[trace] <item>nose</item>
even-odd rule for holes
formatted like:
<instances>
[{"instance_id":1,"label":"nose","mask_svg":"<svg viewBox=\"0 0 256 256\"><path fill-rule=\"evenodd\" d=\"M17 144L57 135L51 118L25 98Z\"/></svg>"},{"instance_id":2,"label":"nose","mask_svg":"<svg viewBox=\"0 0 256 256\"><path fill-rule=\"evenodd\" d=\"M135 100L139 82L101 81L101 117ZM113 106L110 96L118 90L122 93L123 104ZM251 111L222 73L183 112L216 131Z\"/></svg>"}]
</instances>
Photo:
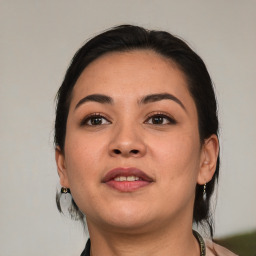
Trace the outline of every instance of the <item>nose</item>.
<instances>
[{"instance_id":1,"label":"nose","mask_svg":"<svg viewBox=\"0 0 256 256\"><path fill-rule=\"evenodd\" d=\"M141 157L145 155L146 151L146 146L144 140L143 134L139 133L139 129L134 129L134 127L128 126L127 125L123 127L116 127L116 131L113 132L112 136L113 136L111 141L109 144L109 154L114 157L120 156L128 158L129 157Z\"/></svg>"}]
</instances>

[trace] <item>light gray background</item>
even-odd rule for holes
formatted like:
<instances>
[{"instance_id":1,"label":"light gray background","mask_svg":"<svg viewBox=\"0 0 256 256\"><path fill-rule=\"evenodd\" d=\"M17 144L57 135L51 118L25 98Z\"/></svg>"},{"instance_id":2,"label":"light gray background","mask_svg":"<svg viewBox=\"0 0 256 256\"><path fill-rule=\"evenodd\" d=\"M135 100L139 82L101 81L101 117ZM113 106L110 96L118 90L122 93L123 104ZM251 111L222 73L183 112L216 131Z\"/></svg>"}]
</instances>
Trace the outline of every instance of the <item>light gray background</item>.
<instances>
[{"instance_id":1,"label":"light gray background","mask_svg":"<svg viewBox=\"0 0 256 256\"><path fill-rule=\"evenodd\" d=\"M177 0L128 0L84 1L52 0L38 1L0 0L0 148L0 256L54 255L71 256L80 255L86 238L80 225L59 215L56 208L54 199L58 181L54 159L53 141L54 109L54 96L63 79L64 73L74 53L86 39L109 27L123 23L139 24L150 28L167 30L184 38L205 61L216 87L220 110L221 132L221 173L216 214L216 237L256 228L256 206L255 202L256 188L256 88L255 84L256 76L256 1L226 0L216 0L212 1L198 0L183 1Z\"/></svg>"}]
</instances>

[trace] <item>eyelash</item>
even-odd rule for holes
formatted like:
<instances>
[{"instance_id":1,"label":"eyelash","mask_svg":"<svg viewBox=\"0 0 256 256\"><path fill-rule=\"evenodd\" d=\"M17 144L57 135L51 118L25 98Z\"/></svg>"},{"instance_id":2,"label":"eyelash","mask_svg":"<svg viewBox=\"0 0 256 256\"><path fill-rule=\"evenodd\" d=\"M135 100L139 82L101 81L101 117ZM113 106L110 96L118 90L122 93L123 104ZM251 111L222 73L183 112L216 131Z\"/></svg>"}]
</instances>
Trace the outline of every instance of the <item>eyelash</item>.
<instances>
[{"instance_id":1,"label":"eyelash","mask_svg":"<svg viewBox=\"0 0 256 256\"><path fill-rule=\"evenodd\" d=\"M158 118L162 118L167 120L167 123L161 124L155 124L151 123L151 125L169 125L176 124L177 122L173 117L166 113L162 112L152 112L154 113L150 113L147 117L146 121L144 122L148 122L150 119L158 117Z\"/></svg>"},{"instance_id":2,"label":"eyelash","mask_svg":"<svg viewBox=\"0 0 256 256\"><path fill-rule=\"evenodd\" d=\"M87 126L96 126L108 124L112 123L109 121L107 117L100 113L92 113L84 118L81 122L80 125L82 126L86 125ZM173 117L165 113L161 112L155 112L147 115L146 120L144 123L148 123L151 118L157 118L155 117L165 119L167 120L167 123L161 124L159 124L149 123L151 125L167 125L176 124L177 122ZM94 124L88 124L89 121L92 122L92 119L96 119L94 118L105 119L107 123Z\"/></svg>"},{"instance_id":3,"label":"eyelash","mask_svg":"<svg viewBox=\"0 0 256 256\"><path fill-rule=\"evenodd\" d=\"M98 118L105 119L108 123L112 123L108 120L109 119L102 114L100 113L93 113L87 116L81 121L80 125L83 126L83 125L90 126L98 126L103 124L96 125L90 124L87 123L90 121L92 121L93 118Z\"/></svg>"}]
</instances>

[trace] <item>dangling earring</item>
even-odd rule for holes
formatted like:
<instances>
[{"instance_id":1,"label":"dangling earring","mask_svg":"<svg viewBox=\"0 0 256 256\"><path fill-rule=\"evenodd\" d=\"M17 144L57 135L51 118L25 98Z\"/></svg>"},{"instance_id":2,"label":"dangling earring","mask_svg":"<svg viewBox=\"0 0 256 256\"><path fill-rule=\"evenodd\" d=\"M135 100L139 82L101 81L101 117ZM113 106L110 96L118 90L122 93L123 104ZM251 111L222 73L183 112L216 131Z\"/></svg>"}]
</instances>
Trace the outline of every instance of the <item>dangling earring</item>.
<instances>
[{"instance_id":1,"label":"dangling earring","mask_svg":"<svg viewBox=\"0 0 256 256\"><path fill-rule=\"evenodd\" d=\"M70 215L72 219L77 220L83 219L83 215L82 214L79 210L78 207L73 205L74 202L73 201L71 192L69 188L63 187L61 189L60 203L63 207L61 211L62 211L63 214L67 216Z\"/></svg>"},{"instance_id":2,"label":"dangling earring","mask_svg":"<svg viewBox=\"0 0 256 256\"><path fill-rule=\"evenodd\" d=\"M203 199L205 202L206 198L206 184L205 182L203 189Z\"/></svg>"},{"instance_id":3,"label":"dangling earring","mask_svg":"<svg viewBox=\"0 0 256 256\"><path fill-rule=\"evenodd\" d=\"M61 190L62 195L64 193L65 194L69 193L70 195L70 189L65 187L62 187Z\"/></svg>"},{"instance_id":4,"label":"dangling earring","mask_svg":"<svg viewBox=\"0 0 256 256\"><path fill-rule=\"evenodd\" d=\"M61 194L64 194L65 195L64 199L65 197L65 201L67 199L66 196L66 194L70 194L71 195L70 189L65 187L62 187L61 190Z\"/></svg>"}]
</instances>

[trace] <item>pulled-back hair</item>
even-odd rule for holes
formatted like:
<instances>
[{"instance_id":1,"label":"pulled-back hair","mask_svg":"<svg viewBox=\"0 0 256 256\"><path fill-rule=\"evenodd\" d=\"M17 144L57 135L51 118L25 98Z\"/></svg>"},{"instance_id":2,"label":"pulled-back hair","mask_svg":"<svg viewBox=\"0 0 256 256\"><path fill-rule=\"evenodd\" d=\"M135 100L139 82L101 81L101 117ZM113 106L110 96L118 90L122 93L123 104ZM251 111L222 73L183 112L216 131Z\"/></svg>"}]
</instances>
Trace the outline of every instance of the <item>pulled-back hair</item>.
<instances>
[{"instance_id":1,"label":"pulled-back hair","mask_svg":"<svg viewBox=\"0 0 256 256\"><path fill-rule=\"evenodd\" d=\"M201 58L183 41L167 32L163 31L148 30L138 26L126 25L115 27L96 36L84 44L76 53L67 71L63 82L57 93L56 118L55 125L55 145L64 153L65 140L67 120L70 104L72 91L79 77L85 68L92 62L98 58L108 53L115 52L125 52L135 50L142 50L146 49L151 50L170 60L175 63L184 74L187 81L188 89L195 103L198 115L198 123L201 146L205 139L209 138L212 134L218 135L218 126L217 105L212 82L206 67ZM216 170L211 181L207 184L206 191L206 199L203 198L203 186L198 184L196 186L193 219L194 223L199 224L206 223L210 230L211 235L213 234L212 225L212 218L210 208L210 200L214 190L216 181L218 180L219 170L219 157L218 155ZM73 212L78 219L83 219L83 215L72 199L73 208ZM60 194L57 193L56 199L58 208L61 212L60 198Z\"/></svg>"}]
</instances>

